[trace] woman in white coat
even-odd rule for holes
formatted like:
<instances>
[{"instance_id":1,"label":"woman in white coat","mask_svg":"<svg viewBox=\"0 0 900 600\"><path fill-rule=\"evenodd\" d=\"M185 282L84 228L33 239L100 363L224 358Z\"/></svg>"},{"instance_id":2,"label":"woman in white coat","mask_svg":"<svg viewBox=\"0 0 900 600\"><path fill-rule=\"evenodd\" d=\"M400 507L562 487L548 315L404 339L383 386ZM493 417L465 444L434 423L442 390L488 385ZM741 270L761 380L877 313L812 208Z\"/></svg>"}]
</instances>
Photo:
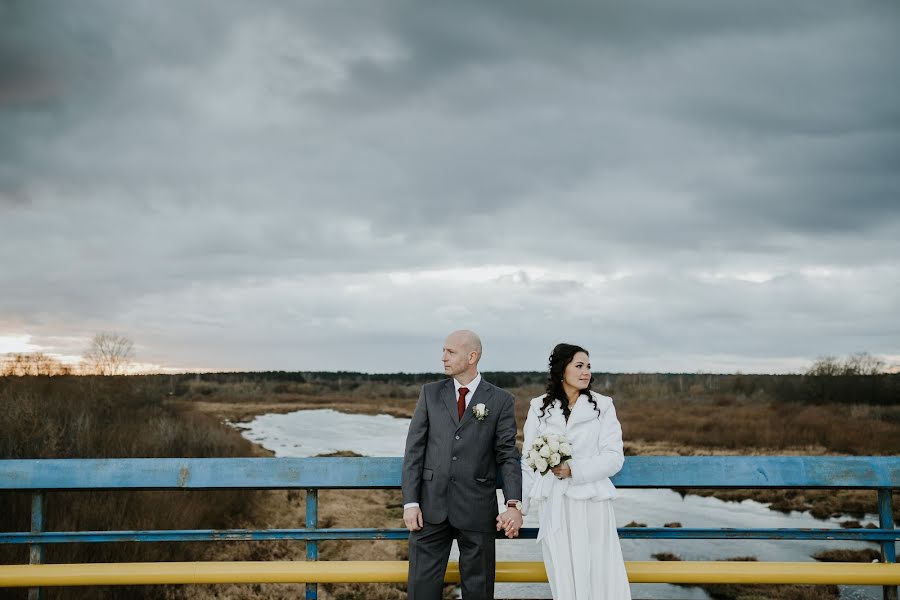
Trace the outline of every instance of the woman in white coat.
<instances>
[{"instance_id":1,"label":"woman in white coat","mask_svg":"<svg viewBox=\"0 0 900 600\"><path fill-rule=\"evenodd\" d=\"M547 393L531 401L524 429L523 454L527 454L536 436L554 433L567 436L572 446L572 458L542 476L522 461L523 477L524 511L538 513L540 522L538 535L553 597L559 600L630 600L631 596L617 531L611 500L617 493L609 478L620 470L624 461L621 428L611 399L590 390L591 376L588 351L572 344L558 344L550 355Z\"/></svg>"}]
</instances>

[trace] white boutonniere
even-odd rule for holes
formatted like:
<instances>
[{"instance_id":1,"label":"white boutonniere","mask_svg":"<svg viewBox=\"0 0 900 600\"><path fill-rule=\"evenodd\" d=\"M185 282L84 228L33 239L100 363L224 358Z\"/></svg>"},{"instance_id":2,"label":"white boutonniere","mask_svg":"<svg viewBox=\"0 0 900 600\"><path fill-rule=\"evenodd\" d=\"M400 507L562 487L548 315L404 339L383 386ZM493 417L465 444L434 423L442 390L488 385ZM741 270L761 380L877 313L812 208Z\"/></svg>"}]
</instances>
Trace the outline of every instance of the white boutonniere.
<instances>
[{"instance_id":1,"label":"white boutonniere","mask_svg":"<svg viewBox=\"0 0 900 600\"><path fill-rule=\"evenodd\" d=\"M473 407L473 413L476 419L480 421L484 420L489 413L488 409L486 407L483 403L479 403Z\"/></svg>"}]
</instances>

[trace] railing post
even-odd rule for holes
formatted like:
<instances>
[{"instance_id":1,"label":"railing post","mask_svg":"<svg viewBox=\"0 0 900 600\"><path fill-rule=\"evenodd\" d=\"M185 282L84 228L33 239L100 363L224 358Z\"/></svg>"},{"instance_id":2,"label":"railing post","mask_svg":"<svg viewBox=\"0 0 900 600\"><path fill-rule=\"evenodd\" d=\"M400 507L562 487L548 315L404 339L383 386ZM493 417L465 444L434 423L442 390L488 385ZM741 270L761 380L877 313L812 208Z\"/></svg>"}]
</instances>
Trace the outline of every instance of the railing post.
<instances>
[{"instance_id":1,"label":"railing post","mask_svg":"<svg viewBox=\"0 0 900 600\"><path fill-rule=\"evenodd\" d=\"M308 489L306 497L306 529L314 529L318 528L317 509L317 489ZM317 541L313 540L307 540L306 545L307 557L307 561L318 561L318 552ZM317 584L313 583L306 583L306 600L317 600Z\"/></svg>"},{"instance_id":2,"label":"railing post","mask_svg":"<svg viewBox=\"0 0 900 600\"><path fill-rule=\"evenodd\" d=\"M41 533L44 529L44 514L46 506L46 500L43 492L37 492L32 494L31 517L31 533ZM35 565L44 563L44 549L42 544L30 544L29 564ZM29 600L44 600L43 588L29 588L28 597Z\"/></svg>"},{"instance_id":3,"label":"railing post","mask_svg":"<svg viewBox=\"0 0 900 600\"><path fill-rule=\"evenodd\" d=\"M881 529L894 529L892 506L892 489L878 489L879 525ZM886 563L896 563L896 549L894 540L885 540L881 542L882 557L882 561ZM883 600L898 600L898 586L883 586Z\"/></svg>"}]
</instances>

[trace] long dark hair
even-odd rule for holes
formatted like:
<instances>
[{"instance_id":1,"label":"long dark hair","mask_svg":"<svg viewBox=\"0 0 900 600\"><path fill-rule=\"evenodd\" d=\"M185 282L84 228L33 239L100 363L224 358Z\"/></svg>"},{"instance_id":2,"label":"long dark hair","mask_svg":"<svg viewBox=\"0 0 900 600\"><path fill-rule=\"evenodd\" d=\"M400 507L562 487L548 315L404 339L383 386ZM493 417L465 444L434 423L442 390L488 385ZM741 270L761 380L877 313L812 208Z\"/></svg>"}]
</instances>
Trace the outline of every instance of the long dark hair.
<instances>
[{"instance_id":1,"label":"long dark hair","mask_svg":"<svg viewBox=\"0 0 900 600\"><path fill-rule=\"evenodd\" d=\"M564 343L560 343L554 347L549 358L549 370L546 388L546 395L543 401L543 405L539 416L543 417L550 406L558 399L561 405L564 416L567 422L571 412L569 405L569 400L563 388L563 380L566 367L571 363L578 352L582 352L589 356L588 351L580 346ZM593 375L586 389L580 391L587 395L588 400L599 415L600 409L591 394L590 384L593 380Z\"/></svg>"}]
</instances>

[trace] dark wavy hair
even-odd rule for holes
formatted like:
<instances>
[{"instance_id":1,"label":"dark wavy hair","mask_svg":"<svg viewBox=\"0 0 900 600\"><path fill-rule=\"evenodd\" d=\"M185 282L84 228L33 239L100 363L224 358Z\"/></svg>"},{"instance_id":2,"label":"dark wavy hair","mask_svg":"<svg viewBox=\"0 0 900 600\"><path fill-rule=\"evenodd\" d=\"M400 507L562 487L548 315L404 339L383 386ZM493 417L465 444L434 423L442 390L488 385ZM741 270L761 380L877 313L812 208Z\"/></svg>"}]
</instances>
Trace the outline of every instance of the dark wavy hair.
<instances>
[{"instance_id":1,"label":"dark wavy hair","mask_svg":"<svg viewBox=\"0 0 900 600\"><path fill-rule=\"evenodd\" d=\"M546 411L556 400L560 401L564 416L567 422L571 412L568 398L563 388L563 380L566 367L573 361L575 354L582 352L589 356L588 351L580 346L564 343L560 343L554 347L549 358L549 371L546 386L546 393L539 417L545 416ZM599 416L600 410L596 402L590 394L590 385L593 381L593 375L587 387L581 392L586 394L589 401Z\"/></svg>"}]
</instances>

